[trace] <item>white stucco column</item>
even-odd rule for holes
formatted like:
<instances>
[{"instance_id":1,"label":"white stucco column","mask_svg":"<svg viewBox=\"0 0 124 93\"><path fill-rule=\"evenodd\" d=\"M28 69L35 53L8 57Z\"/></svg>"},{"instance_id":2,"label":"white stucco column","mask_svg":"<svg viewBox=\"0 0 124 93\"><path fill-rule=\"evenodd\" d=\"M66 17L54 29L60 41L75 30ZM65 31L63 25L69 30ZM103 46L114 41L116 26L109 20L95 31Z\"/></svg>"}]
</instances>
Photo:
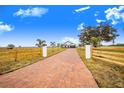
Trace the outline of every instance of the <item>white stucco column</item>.
<instances>
[{"instance_id":1,"label":"white stucco column","mask_svg":"<svg viewBox=\"0 0 124 93\"><path fill-rule=\"evenodd\" d=\"M91 45L85 45L85 57L86 59L90 59L91 57Z\"/></svg>"},{"instance_id":2,"label":"white stucco column","mask_svg":"<svg viewBox=\"0 0 124 93\"><path fill-rule=\"evenodd\" d=\"M47 46L43 46L42 49L43 57L47 57Z\"/></svg>"}]
</instances>

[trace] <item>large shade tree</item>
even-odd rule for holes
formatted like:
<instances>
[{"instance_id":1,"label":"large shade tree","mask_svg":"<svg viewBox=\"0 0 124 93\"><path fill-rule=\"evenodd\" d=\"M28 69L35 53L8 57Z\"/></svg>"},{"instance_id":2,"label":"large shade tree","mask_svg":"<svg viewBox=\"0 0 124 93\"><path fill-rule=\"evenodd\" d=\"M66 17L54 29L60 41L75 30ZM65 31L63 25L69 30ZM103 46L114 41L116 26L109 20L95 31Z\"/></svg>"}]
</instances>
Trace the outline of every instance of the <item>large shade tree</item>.
<instances>
[{"instance_id":1,"label":"large shade tree","mask_svg":"<svg viewBox=\"0 0 124 93\"><path fill-rule=\"evenodd\" d=\"M82 29L80 34L79 37L80 42L84 45L87 44L93 44L93 46L96 46L94 47L100 46L102 41L107 41L105 42L113 41L113 45L115 42L115 40L117 36L120 36L117 34L117 30L110 25L111 24L105 23L101 23L96 26L84 26L83 29Z\"/></svg>"},{"instance_id":2,"label":"large shade tree","mask_svg":"<svg viewBox=\"0 0 124 93\"><path fill-rule=\"evenodd\" d=\"M97 27L97 31L99 32L99 36L101 40L102 41L106 41L107 42L112 41L113 42L113 46L114 45L116 37L120 36L117 34L117 30L109 24L107 23L100 23Z\"/></svg>"}]
</instances>

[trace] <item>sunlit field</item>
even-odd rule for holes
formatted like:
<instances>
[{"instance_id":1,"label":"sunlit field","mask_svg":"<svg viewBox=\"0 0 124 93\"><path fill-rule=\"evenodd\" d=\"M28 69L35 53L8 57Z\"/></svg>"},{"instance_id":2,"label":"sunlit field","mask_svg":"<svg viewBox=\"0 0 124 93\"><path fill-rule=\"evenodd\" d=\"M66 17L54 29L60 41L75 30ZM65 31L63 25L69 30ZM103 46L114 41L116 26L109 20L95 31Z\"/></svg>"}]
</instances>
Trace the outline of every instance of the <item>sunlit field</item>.
<instances>
[{"instance_id":1,"label":"sunlit field","mask_svg":"<svg viewBox=\"0 0 124 93\"><path fill-rule=\"evenodd\" d=\"M92 58L88 60L85 59L85 49L83 48L78 48L77 50L81 58L91 72L94 77L94 78L98 84L99 87L107 87L111 88L116 87L116 88L119 87L124 87L124 47L100 47L98 48L93 48L92 54Z\"/></svg>"},{"instance_id":2,"label":"sunlit field","mask_svg":"<svg viewBox=\"0 0 124 93\"><path fill-rule=\"evenodd\" d=\"M42 57L42 49L40 48L18 48L10 49L4 48L0 48L0 74L4 74L5 73L10 72L23 67L29 65L45 58ZM63 48L48 48L48 57L63 51L66 49Z\"/></svg>"}]
</instances>

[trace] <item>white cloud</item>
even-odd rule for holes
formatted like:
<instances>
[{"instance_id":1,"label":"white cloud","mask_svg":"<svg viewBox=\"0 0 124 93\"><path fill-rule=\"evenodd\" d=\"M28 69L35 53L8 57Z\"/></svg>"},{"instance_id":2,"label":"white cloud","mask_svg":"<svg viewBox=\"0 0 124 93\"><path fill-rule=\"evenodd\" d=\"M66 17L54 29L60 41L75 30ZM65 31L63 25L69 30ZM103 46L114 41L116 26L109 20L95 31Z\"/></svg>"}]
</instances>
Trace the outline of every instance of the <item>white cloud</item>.
<instances>
[{"instance_id":1,"label":"white cloud","mask_svg":"<svg viewBox=\"0 0 124 93\"><path fill-rule=\"evenodd\" d=\"M76 44L79 44L79 39L77 38L69 37L65 37L62 39L62 43L67 42L65 41L69 41Z\"/></svg>"},{"instance_id":2,"label":"white cloud","mask_svg":"<svg viewBox=\"0 0 124 93\"><path fill-rule=\"evenodd\" d=\"M82 23L78 25L77 30L79 30L79 31L83 29L85 24L83 23Z\"/></svg>"},{"instance_id":3,"label":"white cloud","mask_svg":"<svg viewBox=\"0 0 124 93\"><path fill-rule=\"evenodd\" d=\"M98 23L105 22L107 20L104 20L96 19L97 24Z\"/></svg>"},{"instance_id":4,"label":"white cloud","mask_svg":"<svg viewBox=\"0 0 124 93\"><path fill-rule=\"evenodd\" d=\"M99 15L99 11L96 11L94 15L94 16L98 16Z\"/></svg>"},{"instance_id":5,"label":"white cloud","mask_svg":"<svg viewBox=\"0 0 124 93\"><path fill-rule=\"evenodd\" d=\"M86 6L88 7L83 7L75 10L75 12L80 12L90 9L90 6Z\"/></svg>"},{"instance_id":6,"label":"white cloud","mask_svg":"<svg viewBox=\"0 0 124 93\"><path fill-rule=\"evenodd\" d=\"M0 32L4 32L11 31L14 29L11 25L7 24L5 24L2 22L0 22Z\"/></svg>"},{"instance_id":7,"label":"white cloud","mask_svg":"<svg viewBox=\"0 0 124 93\"><path fill-rule=\"evenodd\" d=\"M2 24L4 23L0 21L0 24Z\"/></svg>"},{"instance_id":8,"label":"white cloud","mask_svg":"<svg viewBox=\"0 0 124 93\"><path fill-rule=\"evenodd\" d=\"M106 19L109 20L111 20L113 25L115 25L120 22L123 21L124 23L124 6L120 6L117 8L118 7L109 8L106 10L105 11L106 15Z\"/></svg>"},{"instance_id":9,"label":"white cloud","mask_svg":"<svg viewBox=\"0 0 124 93\"><path fill-rule=\"evenodd\" d=\"M29 17L29 16L36 17L41 17L42 15L47 13L48 11L48 9L44 8L34 7L36 8L29 8L25 10L21 9L19 10L15 13L13 14L16 16Z\"/></svg>"},{"instance_id":10,"label":"white cloud","mask_svg":"<svg viewBox=\"0 0 124 93\"><path fill-rule=\"evenodd\" d=\"M98 14L94 14L94 16L98 16Z\"/></svg>"}]
</instances>

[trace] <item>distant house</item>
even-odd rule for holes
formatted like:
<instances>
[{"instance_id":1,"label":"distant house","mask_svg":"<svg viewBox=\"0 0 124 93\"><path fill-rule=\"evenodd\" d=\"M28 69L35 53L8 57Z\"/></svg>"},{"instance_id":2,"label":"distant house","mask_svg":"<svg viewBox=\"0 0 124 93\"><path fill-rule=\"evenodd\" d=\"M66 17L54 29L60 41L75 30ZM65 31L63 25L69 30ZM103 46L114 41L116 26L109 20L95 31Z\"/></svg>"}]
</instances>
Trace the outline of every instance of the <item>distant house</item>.
<instances>
[{"instance_id":1,"label":"distant house","mask_svg":"<svg viewBox=\"0 0 124 93\"><path fill-rule=\"evenodd\" d=\"M69 41L66 41L63 45L62 47L67 48L75 48L76 46L77 45Z\"/></svg>"}]
</instances>

